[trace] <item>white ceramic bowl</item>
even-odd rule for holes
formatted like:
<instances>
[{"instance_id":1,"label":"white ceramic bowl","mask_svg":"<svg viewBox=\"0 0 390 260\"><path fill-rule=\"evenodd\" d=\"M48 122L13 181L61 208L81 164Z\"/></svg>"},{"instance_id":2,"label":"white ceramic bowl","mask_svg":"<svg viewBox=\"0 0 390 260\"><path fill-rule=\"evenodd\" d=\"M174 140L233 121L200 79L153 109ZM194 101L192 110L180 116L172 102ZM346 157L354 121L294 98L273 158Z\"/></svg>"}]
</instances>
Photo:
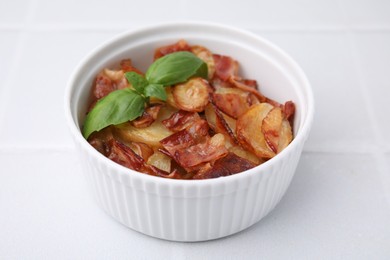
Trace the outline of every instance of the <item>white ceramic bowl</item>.
<instances>
[{"instance_id":1,"label":"white ceramic bowl","mask_svg":"<svg viewBox=\"0 0 390 260\"><path fill-rule=\"evenodd\" d=\"M152 26L124 33L105 43L84 58L75 70L68 83L65 100L67 122L77 147L86 177L98 203L107 213L121 223L139 232L159 238L178 241L201 241L219 238L233 234L247 228L257 222L270 212L281 199L292 179L312 123L314 109L312 92L308 80L298 65L284 52L269 42L253 34L242 30L216 24L184 22ZM203 180L175 180L156 177L134 171L117 164L105 157L92 147L83 137L80 131L85 116L90 89L95 76L103 68L112 66L124 58L131 58L136 66L144 71L152 62L153 52L156 47L175 42L180 39L185 39L191 44L203 45L213 52L231 56L240 62L242 76L257 80L263 93L280 102L292 100L296 103L296 112L294 126L295 138L289 146L274 158L259 166L244 172L226 177Z\"/></svg>"}]
</instances>

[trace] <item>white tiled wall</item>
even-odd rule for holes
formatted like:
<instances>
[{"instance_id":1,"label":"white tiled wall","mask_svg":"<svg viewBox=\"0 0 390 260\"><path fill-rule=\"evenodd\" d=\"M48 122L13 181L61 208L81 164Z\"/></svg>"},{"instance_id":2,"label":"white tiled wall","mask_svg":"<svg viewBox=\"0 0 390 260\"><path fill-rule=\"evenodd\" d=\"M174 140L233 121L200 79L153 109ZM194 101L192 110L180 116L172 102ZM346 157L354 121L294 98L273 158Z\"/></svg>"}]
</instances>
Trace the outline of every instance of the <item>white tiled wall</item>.
<instances>
[{"instance_id":1,"label":"white tiled wall","mask_svg":"<svg viewBox=\"0 0 390 260\"><path fill-rule=\"evenodd\" d=\"M294 0L259 1L255 0L227 1L197 0L136 1L122 0L100 1L82 1L17 0L13 1L0 1L0 247L0 259L85 258L182 259L255 259L259 258L390 259L390 103L390 0L330 0L326 1ZM117 33L144 25L179 20L213 21L248 29L274 42L293 56L303 68L311 81L316 101L316 115L311 135L306 146L295 177L286 195L274 211L262 221L248 230L231 237L206 243L192 244L171 243L143 236L114 222L96 206L85 187L81 172L63 117L63 95L67 79L79 60L92 49Z\"/></svg>"}]
</instances>

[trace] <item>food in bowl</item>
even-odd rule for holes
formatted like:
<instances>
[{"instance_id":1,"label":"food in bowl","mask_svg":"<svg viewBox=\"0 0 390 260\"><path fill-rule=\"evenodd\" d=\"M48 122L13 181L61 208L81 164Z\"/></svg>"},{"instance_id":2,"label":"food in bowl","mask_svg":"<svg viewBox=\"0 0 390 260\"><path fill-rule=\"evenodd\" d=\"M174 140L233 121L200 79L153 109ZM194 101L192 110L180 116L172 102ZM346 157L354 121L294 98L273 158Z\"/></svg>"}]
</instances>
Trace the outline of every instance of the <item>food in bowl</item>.
<instances>
[{"instance_id":1,"label":"food in bowl","mask_svg":"<svg viewBox=\"0 0 390 260\"><path fill-rule=\"evenodd\" d=\"M69 80L65 97L65 113L70 132L76 144L75 148L82 167L82 172L97 203L106 213L122 224L141 233L158 238L176 241L202 241L220 238L237 233L258 222L274 209L284 195L292 180L313 122L314 108L314 101L310 83L302 70L291 57L278 47L259 36L241 29L216 24L193 22L176 22L172 23L154 25L122 33L90 52L76 67ZM187 39L191 42L205 46L212 50L235 58L240 61L240 74L244 78L254 77L260 84L262 93L277 101L293 100L296 108L293 127L294 139L280 154L258 166L241 173L222 178L215 178L193 181L162 178L140 173L122 166L101 154L86 141L82 133L86 113L90 104L89 96L97 74L104 68L114 68L121 59L130 57L137 68L145 72L152 62L152 54L157 46L163 46L174 42L181 38Z\"/></svg>"},{"instance_id":2,"label":"food in bowl","mask_svg":"<svg viewBox=\"0 0 390 260\"><path fill-rule=\"evenodd\" d=\"M293 138L293 121L296 107L292 101L288 101L283 104L265 96L259 90L256 80L243 79L240 75L238 62L231 57L213 53L205 47L197 45L190 45L182 39L176 43L158 48L154 54L154 61L145 74L133 64L130 59L125 59L120 62L118 68L105 68L97 75L92 88L90 105L83 129L83 135L94 148L110 159L130 169L151 175L174 179L208 179L236 174L255 167L272 158L286 148Z\"/></svg>"}]
</instances>

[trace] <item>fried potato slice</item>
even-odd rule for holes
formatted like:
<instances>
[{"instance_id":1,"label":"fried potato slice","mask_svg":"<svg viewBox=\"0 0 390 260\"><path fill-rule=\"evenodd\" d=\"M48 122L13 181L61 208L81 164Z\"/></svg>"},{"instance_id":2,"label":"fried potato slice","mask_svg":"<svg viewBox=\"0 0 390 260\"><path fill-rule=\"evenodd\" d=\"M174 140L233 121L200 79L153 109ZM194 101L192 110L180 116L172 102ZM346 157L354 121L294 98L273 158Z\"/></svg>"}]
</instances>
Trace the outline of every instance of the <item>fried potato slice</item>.
<instances>
[{"instance_id":1,"label":"fried potato slice","mask_svg":"<svg viewBox=\"0 0 390 260\"><path fill-rule=\"evenodd\" d=\"M229 152L233 153L238 156L247 160L250 161L256 165L263 163L263 161L254 154L242 148L241 146L237 145L235 146L230 146L232 147L228 148Z\"/></svg>"},{"instance_id":2,"label":"fried potato slice","mask_svg":"<svg viewBox=\"0 0 390 260\"><path fill-rule=\"evenodd\" d=\"M267 115L273 108L272 104L265 103L261 103L251 107L250 109L238 118L236 132L237 138L241 145L246 149L252 152L260 158L271 158L275 156L275 152L274 152L268 148L265 138L261 130L263 120Z\"/></svg>"},{"instance_id":3,"label":"fried potato slice","mask_svg":"<svg viewBox=\"0 0 390 260\"><path fill-rule=\"evenodd\" d=\"M202 46L196 45L191 47L191 52L195 54L195 55L206 63L208 68L208 79L212 79L215 72L215 62L213 56L213 54L206 48Z\"/></svg>"},{"instance_id":4,"label":"fried potato slice","mask_svg":"<svg viewBox=\"0 0 390 260\"><path fill-rule=\"evenodd\" d=\"M144 143L154 148L160 148L161 146L159 141L163 139L172 134L172 132L163 125L161 121L171 116L176 110L169 106L165 106L160 109L158 117L150 126L143 128L137 128L133 126L128 122L118 125L114 126L114 133L121 139L127 142L139 142Z\"/></svg>"},{"instance_id":5,"label":"fried potato slice","mask_svg":"<svg viewBox=\"0 0 390 260\"><path fill-rule=\"evenodd\" d=\"M173 92L173 88L168 86L169 87L165 87L165 89L167 97L166 103L167 103L171 106L178 109L178 107L175 100L174 99Z\"/></svg>"},{"instance_id":6,"label":"fried potato slice","mask_svg":"<svg viewBox=\"0 0 390 260\"><path fill-rule=\"evenodd\" d=\"M186 82L181 84L175 85L172 92L175 103L177 107L183 110L191 112L200 112L204 110L209 101L209 93L210 87L207 81L201 78L193 78Z\"/></svg>"},{"instance_id":7,"label":"fried potato slice","mask_svg":"<svg viewBox=\"0 0 390 260\"><path fill-rule=\"evenodd\" d=\"M290 124L288 120L287 119L283 119L281 126L281 129L279 134L278 153L280 153L283 149L287 147L290 142L291 144L291 142L293 138L292 129Z\"/></svg>"},{"instance_id":8,"label":"fried potato slice","mask_svg":"<svg viewBox=\"0 0 390 260\"><path fill-rule=\"evenodd\" d=\"M263 134L267 145L274 153L278 153L279 135L281 129L283 118L283 114L282 109L278 107L274 107L267 115L263 120L261 128Z\"/></svg>"}]
</instances>

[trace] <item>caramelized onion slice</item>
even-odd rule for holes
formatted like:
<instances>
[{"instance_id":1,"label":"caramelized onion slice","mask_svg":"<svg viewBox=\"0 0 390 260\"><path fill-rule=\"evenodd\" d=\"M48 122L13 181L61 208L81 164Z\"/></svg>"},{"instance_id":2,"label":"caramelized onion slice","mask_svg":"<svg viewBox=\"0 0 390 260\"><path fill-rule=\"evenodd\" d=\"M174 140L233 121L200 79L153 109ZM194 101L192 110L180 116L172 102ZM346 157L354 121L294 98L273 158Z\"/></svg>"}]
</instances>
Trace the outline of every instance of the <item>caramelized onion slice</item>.
<instances>
[{"instance_id":1,"label":"caramelized onion slice","mask_svg":"<svg viewBox=\"0 0 390 260\"><path fill-rule=\"evenodd\" d=\"M201 78L193 78L186 82L181 84L175 85L173 88L173 96L176 106L181 109L186 111L195 112L200 112L204 110L209 101L209 91L210 87L207 82L207 81Z\"/></svg>"},{"instance_id":2,"label":"caramelized onion slice","mask_svg":"<svg viewBox=\"0 0 390 260\"><path fill-rule=\"evenodd\" d=\"M236 132L238 140L242 146L252 152L257 156L261 158L272 158L276 154L271 150L269 149L267 145L263 134L261 130L263 120L271 110L273 106L267 103L262 103L257 105L252 106L249 110L238 118L237 123L237 127Z\"/></svg>"},{"instance_id":3,"label":"caramelized onion slice","mask_svg":"<svg viewBox=\"0 0 390 260\"><path fill-rule=\"evenodd\" d=\"M154 152L152 148L146 144L144 143L136 142L132 142L129 146L136 154L143 158L144 161L146 161L148 160L150 156L152 156Z\"/></svg>"},{"instance_id":4,"label":"caramelized onion slice","mask_svg":"<svg viewBox=\"0 0 390 260\"><path fill-rule=\"evenodd\" d=\"M155 152L155 153L148 158L147 163L157 168L166 172L170 172L171 168L171 158L164 154L158 151Z\"/></svg>"},{"instance_id":5,"label":"caramelized onion slice","mask_svg":"<svg viewBox=\"0 0 390 260\"><path fill-rule=\"evenodd\" d=\"M213 54L206 48L202 46L197 45L191 47L191 52L195 54L195 55L206 63L208 68L208 79L212 79L213 76L215 71L215 62L213 56Z\"/></svg>"},{"instance_id":6,"label":"caramelized onion slice","mask_svg":"<svg viewBox=\"0 0 390 260\"><path fill-rule=\"evenodd\" d=\"M205 113L206 119L210 126L215 132L223 134L227 137L228 137L231 142L235 144L238 144L238 142L235 135L236 125L236 120L228 116L219 110L214 104L210 103L206 106Z\"/></svg>"}]
</instances>

